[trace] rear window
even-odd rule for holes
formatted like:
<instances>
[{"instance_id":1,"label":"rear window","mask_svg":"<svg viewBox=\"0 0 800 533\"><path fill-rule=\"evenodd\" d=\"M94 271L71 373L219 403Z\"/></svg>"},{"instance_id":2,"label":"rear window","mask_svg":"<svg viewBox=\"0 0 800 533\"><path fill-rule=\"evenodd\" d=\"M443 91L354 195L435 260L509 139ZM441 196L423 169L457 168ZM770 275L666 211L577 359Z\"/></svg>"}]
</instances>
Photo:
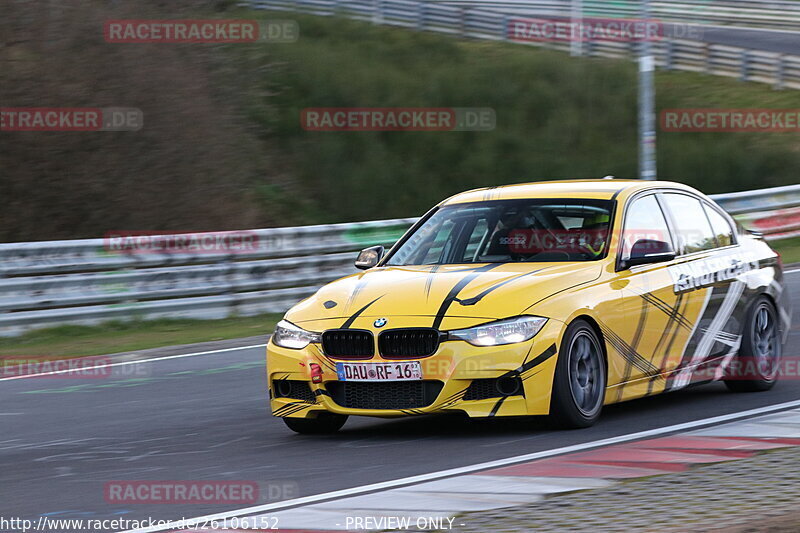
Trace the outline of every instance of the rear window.
<instances>
[{"instance_id":1,"label":"rear window","mask_svg":"<svg viewBox=\"0 0 800 533\"><path fill-rule=\"evenodd\" d=\"M735 242L732 226L724 216L708 204L703 204L717 241L717 246L722 247L729 246L736 243Z\"/></svg>"},{"instance_id":2,"label":"rear window","mask_svg":"<svg viewBox=\"0 0 800 533\"><path fill-rule=\"evenodd\" d=\"M716 248L716 241L715 236L705 212L703 205L699 199L688 195L675 193L664 193L663 195L676 226L679 245L685 254Z\"/></svg>"}]
</instances>

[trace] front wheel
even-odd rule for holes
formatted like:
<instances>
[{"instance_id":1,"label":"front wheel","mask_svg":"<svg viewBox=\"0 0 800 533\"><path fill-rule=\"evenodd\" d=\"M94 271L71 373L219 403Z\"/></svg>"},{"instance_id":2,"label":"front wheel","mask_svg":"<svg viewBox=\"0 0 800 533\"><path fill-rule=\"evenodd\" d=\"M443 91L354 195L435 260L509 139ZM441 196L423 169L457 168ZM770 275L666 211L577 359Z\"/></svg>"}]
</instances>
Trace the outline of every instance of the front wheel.
<instances>
[{"instance_id":1,"label":"front wheel","mask_svg":"<svg viewBox=\"0 0 800 533\"><path fill-rule=\"evenodd\" d=\"M315 418L282 418L287 427L293 431L300 434L331 434L337 432L344 425L347 420L348 416L332 413L322 412Z\"/></svg>"},{"instance_id":2,"label":"front wheel","mask_svg":"<svg viewBox=\"0 0 800 533\"><path fill-rule=\"evenodd\" d=\"M729 390L736 392L748 392L765 391L771 389L776 382L782 349L776 309L768 298L761 296L756 300L747 313L739 353L734 363L733 368L729 375L724 381Z\"/></svg>"},{"instance_id":3,"label":"front wheel","mask_svg":"<svg viewBox=\"0 0 800 533\"><path fill-rule=\"evenodd\" d=\"M606 387L606 366L601 340L588 322L579 319L568 326L563 338L556 368L550 407L550 418L560 428L580 428L592 426L599 417L603 406Z\"/></svg>"}]
</instances>

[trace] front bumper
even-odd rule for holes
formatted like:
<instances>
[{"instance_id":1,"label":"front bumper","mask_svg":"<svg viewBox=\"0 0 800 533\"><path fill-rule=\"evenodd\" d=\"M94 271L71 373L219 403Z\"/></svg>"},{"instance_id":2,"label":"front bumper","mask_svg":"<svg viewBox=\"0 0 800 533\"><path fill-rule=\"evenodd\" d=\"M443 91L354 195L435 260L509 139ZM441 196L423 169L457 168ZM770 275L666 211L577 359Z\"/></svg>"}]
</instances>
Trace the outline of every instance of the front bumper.
<instances>
[{"instance_id":1,"label":"front bumper","mask_svg":"<svg viewBox=\"0 0 800 533\"><path fill-rule=\"evenodd\" d=\"M433 355L420 359L407 359L421 362L423 379L441 386L441 391L426 400L429 404L411 408L404 406L377 409L345 407L336 402L335 397L342 387L361 382L338 382L335 363L344 359L329 358L323 354L319 345L312 344L301 350L282 348L269 341L267 348L267 372L272 413L281 417L312 418L325 411L337 414L382 417L397 417L458 411L474 417L541 415L548 414L558 348L564 324L551 318L532 340L522 343L492 347L475 347L463 341L444 341ZM475 380L497 379L501 377L520 378L522 389L513 395L471 399L477 396L469 389ZM309 387L311 393L294 398L276 397L275 385L280 379L301 382ZM322 383L316 384L311 382L309 367L311 363L318 363L323 370ZM369 387L370 394L381 394L382 382ZM368 361L398 363L397 359L388 360L376 355ZM408 382L388 382L387 390L397 391L395 384Z\"/></svg>"}]
</instances>

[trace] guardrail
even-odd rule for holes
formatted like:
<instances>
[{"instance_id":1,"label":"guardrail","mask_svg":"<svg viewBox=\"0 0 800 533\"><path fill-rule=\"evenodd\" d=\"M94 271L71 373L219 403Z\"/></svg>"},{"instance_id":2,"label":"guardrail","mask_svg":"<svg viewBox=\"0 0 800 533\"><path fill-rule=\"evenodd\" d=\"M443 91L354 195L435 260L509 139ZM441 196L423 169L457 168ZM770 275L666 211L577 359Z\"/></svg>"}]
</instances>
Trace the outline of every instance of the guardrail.
<instances>
[{"instance_id":1,"label":"guardrail","mask_svg":"<svg viewBox=\"0 0 800 533\"><path fill-rule=\"evenodd\" d=\"M240 253L139 253L116 249L108 239L94 239L0 244L0 336L13 336L30 329L63 324L92 324L112 320L171 318L223 318L236 315L246 316L269 312L282 312L301 299L310 295L322 284L354 272L353 261L357 250L377 244L391 245L418 219L409 218L357 223L254 230L246 233L254 237L252 246ZM715 200L746 225L765 234L769 240L800 235L800 189L799 185L713 196Z\"/></svg>"},{"instance_id":2,"label":"guardrail","mask_svg":"<svg viewBox=\"0 0 800 533\"><path fill-rule=\"evenodd\" d=\"M767 240L777 240L800 236L800 184L782 187L717 195L711 196L741 223L746 228L762 233Z\"/></svg>"},{"instance_id":3,"label":"guardrail","mask_svg":"<svg viewBox=\"0 0 800 533\"><path fill-rule=\"evenodd\" d=\"M294 11L323 16L338 15L382 24L455 35L466 38L506 41L564 51L571 51L570 42L535 42L515 37L512 23L527 16L569 16L569 1L553 2L538 1L524 3L527 15L496 11L505 5L520 6L524 4L513 2L435 2L415 0L245 0L243 4L259 9ZM650 43L656 66L666 69L699 72L770 84L778 88L800 89L800 56L763 51L686 39L663 39ZM676 22L685 21L711 23L750 17L767 25L778 25L787 20L792 29L800 29L800 1L768 2L764 0L751 3L763 6L758 15L747 9L748 1L704 2L694 0L685 2L657 2L653 19ZM635 59L640 44L634 41L595 40L581 44L582 53L589 56ZM638 2L584 2L584 13L588 16L638 16ZM725 9L731 12L728 16L712 15L718 11L696 10L703 7L716 10ZM784 6L788 11L781 15ZM687 10L692 7L691 15Z\"/></svg>"},{"instance_id":4,"label":"guardrail","mask_svg":"<svg viewBox=\"0 0 800 533\"><path fill-rule=\"evenodd\" d=\"M284 311L299 300L313 293L319 285L354 272L353 261L357 250L377 244L392 245L416 219L397 219L382 221L255 230L247 233L253 244L240 253L159 253L129 249L117 250L110 239L94 239L0 244L0 336L16 335L29 329L64 324L91 324L112 320L175 318L216 318Z\"/></svg>"},{"instance_id":5,"label":"guardrail","mask_svg":"<svg viewBox=\"0 0 800 533\"><path fill-rule=\"evenodd\" d=\"M658 1L650 0L650 17L658 21L710 25L732 25L753 28L762 28L796 30L800 27L800 5L795 0L692 0ZM456 6L470 6L483 8L522 11L548 16L568 17L572 14L573 0L441 0L435 2ZM635 18L640 16L641 0L581 0L583 17L596 17Z\"/></svg>"}]
</instances>

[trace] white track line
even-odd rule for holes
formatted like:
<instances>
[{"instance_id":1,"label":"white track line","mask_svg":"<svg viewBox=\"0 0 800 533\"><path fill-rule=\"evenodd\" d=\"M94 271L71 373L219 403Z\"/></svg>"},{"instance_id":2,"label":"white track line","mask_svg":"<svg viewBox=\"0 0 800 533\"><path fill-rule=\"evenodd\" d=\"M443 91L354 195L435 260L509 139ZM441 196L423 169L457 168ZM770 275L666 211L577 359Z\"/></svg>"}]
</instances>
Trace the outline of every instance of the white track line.
<instances>
[{"instance_id":1,"label":"white track line","mask_svg":"<svg viewBox=\"0 0 800 533\"><path fill-rule=\"evenodd\" d=\"M40 373L6 377L0 378L0 381L5 381L68 373L73 372L83 372L98 369L102 369L119 366L124 366L152 362L191 357L216 354L231 351L266 347L267 343L261 344L221 349L185 354L181 354L131 361L96 365L91 367L82 367L78 370L67 369ZM26 356L19 356L19 359L24 359ZM105 357L101 355L99 356L88 356L91 357Z\"/></svg>"},{"instance_id":2,"label":"white track line","mask_svg":"<svg viewBox=\"0 0 800 533\"><path fill-rule=\"evenodd\" d=\"M800 268L796 269L790 270L789 271L785 271L784 274L788 274L800 272Z\"/></svg>"},{"instance_id":3,"label":"white track line","mask_svg":"<svg viewBox=\"0 0 800 533\"><path fill-rule=\"evenodd\" d=\"M800 399L790 402L678 424L580 444L467 466L362 486L303 497L286 501L244 508L237 510L172 522L162 525L126 531L121 533L146 533L159 532L200 525L213 520L219 521L238 516L282 510L289 508L352 496L465 474L568 453L641 439L721 423L792 408L800 406Z\"/></svg>"}]
</instances>

